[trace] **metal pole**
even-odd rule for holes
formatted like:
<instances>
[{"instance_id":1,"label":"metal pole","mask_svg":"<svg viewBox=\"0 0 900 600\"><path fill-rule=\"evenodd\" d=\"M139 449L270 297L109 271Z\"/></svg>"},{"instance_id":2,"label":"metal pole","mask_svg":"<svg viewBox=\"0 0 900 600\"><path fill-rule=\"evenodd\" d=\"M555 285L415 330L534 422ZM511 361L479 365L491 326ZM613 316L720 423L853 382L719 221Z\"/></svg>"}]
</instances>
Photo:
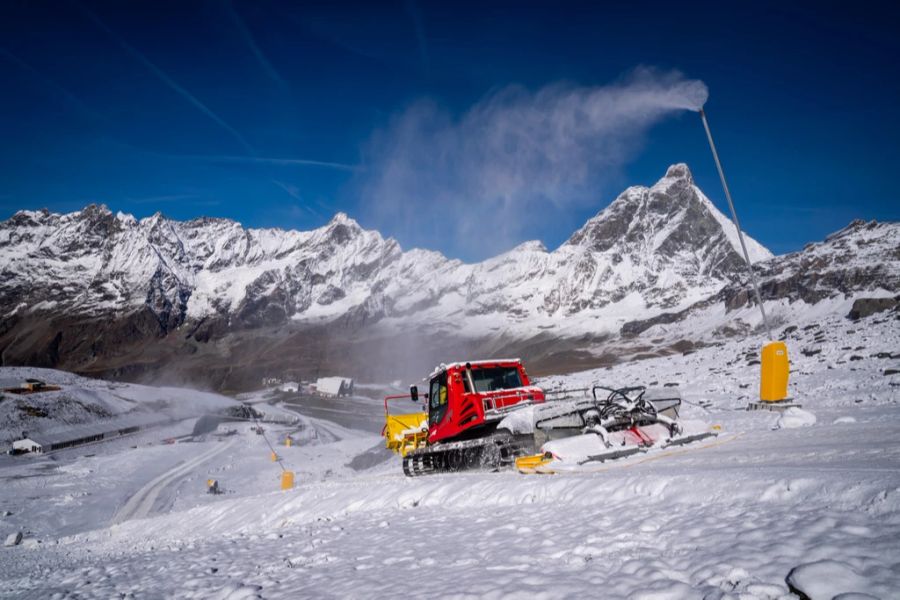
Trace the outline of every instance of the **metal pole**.
<instances>
[{"instance_id":1,"label":"metal pole","mask_svg":"<svg viewBox=\"0 0 900 600\"><path fill-rule=\"evenodd\" d=\"M734 223L736 227L740 243L753 287L756 300L759 306L763 320L766 329L770 340L773 340L772 331L764 308L755 274L753 270L752 265L732 198L725 177L704 110L700 107L699 111L720 178L729 206Z\"/></svg>"}]
</instances>

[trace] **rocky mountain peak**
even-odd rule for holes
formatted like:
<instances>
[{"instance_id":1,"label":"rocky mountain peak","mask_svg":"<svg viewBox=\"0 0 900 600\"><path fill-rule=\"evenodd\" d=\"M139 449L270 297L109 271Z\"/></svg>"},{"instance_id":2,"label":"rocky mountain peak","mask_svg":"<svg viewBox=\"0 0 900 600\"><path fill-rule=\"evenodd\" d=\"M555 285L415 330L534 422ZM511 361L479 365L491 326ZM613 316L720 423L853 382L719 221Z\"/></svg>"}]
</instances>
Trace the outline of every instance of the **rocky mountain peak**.
<instances>
[{"instance_id":1,"label":"rocky mountain peak","mask_svg":"<svg viewBox=\"0 0 900 600\"><path fill-rule=\"evenodd\" d=\"M627 189L608 206L590 220L568 240L567 244L584 247L596 252L605 252L624 244L646 255L662 253L672 255L681 251L708 254L716 246L725 245L724 252L738 251L736 231L728 219L708 200L694 183L692 175L686 163L678 163L669 167L663 177L650 187L634 186ZM757 259L770 258L771 254L755 241L749 240Z\"/></svg>"},{"instance_id":2,"label":"rocky mountain peak","mask_svg":"<svg viewBox=\"0 0 900 600\"><path fill-rule=\"evenodd\" d=\"M364 232L361 226L353 219L343 212L337 212L334 216L324 227L329 241L339 245L348 243L352 239L357 237Z\"/></svg>"},{"instance_id":3,"label":"rocky mountain peak","mask_svg":"<svg viewBox=\"0 0 900 600\"><path fill-rule=\"evenodd\" d=\"M355 220L348 216L348 214L342 211L338 211L332 218L329 222L327 226L332 226L341 224L359 227L358 223Z\"/></svg>"},{"instance_id":4,"label":"rocky mountain peak","mask_svg":"<svg viewBox=\"0 0 900 600\"><path fill-rule=\"evenodd\" d=\"M677 163L668 167L668 168L663 179L671 179L684 180L692 185L694 182L691 171L686 163Z\"/></svg>"},{"instance_id":5,"label":"rocky mountain peak","mask_svg":"<svg viewBox=\"0 0 900 600\"><path fill-rule=\"evenodd\" d=\"M426 250L403 251L397 242L339 212L324 226L310 231L246 228L233 220L214 218L174 221L159 214L139 220L96 204L68 214L23 210L0 224L0 315L16 315L0 338L6 356L23 360L46 351L43 344L62 335L64 342L52 355L68 356L69 366L93 365L97 357L119 360L116 348L83 343L100 326L114 328L139 356L144 343L164 350L173 344L192 354L205 344L234 335L271 335L271 327L338 327L347 340L358 332L391 332L424 326L478 339L501 330L506 338L527 339L536 334L611 336L630 320L675 319L690 307L720 297L728 309L747 303L744 265L734 226L697 187L686 164L674 164L654 185L629 187L552 253L538 241L526 242L504 254L472 265ZM765 298L799 298L808 302L878 286L891 290L900 288L898 226L860 221L802 252L776 259L754 240L746 238L752 258L767 281L761 287ZM26 335L37 322L48 337ZM893 260L891 267L872 267Z\"/></svg>"},{"instance_id":6,"label":"rocky mountain peak","mask_svg":"<svg viewBox=\"0 0 900 600\"><path fill-rule=\"evenodd\" d=\"M79 214L80 218L87 220L97 221L98 220L105 220L113 216L113 215L107 205L91 203L81 210Z\"/></svg>"}]
</instances>

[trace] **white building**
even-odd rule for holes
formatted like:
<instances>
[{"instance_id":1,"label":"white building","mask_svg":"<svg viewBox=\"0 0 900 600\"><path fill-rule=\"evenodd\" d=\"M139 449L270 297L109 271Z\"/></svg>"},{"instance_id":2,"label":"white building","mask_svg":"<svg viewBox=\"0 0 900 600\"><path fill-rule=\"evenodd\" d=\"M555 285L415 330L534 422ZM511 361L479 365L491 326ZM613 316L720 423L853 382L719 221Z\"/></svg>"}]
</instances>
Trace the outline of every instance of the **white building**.
<instances>
[{"instance_id":1,"label":"white building","mask_svg":"<svg viewBox=\"0 0 900 600\"><path fill-rule=\"evenodd\" d=\"M287 381L279 386L280 391L287 392L291 392L295 393L300 391L300 383L292 381Z\"/></svg>"},{"instance_id":2,"label":"white building","mask_svg":"<svg viewBox=\"0 0 900 600\"><path fill-rule=\"evenodd\" d=\"M30 438L24 438L19 440L13 441L12 448L14 454L21 453L43 453L43 447L41 443Z\"/></svg>"},{"instance_id":3,"label":"white building","mask_svg":"<svg viewBox=\"0 0 900 600\"><path fill-rule=\"evenodd\" d=\"M316 385L316 390L319 395L329 397L347 396L353 394L353 379L342 377L324 377L318 379Z\"/></svg>"},{"instance_id":4,"label":"white building","mask_svg":"<svg viewBox=\"0 0 900 600\"><path fill-rule=\"evenodd\" d=\"M36 433L24 433L22 439L13 442L11 453L47 453L132 434L142 430L168 423L170 420L151 413L128 414L117 418L78 425L67 426Z\"/></svg>"}]
</instances>

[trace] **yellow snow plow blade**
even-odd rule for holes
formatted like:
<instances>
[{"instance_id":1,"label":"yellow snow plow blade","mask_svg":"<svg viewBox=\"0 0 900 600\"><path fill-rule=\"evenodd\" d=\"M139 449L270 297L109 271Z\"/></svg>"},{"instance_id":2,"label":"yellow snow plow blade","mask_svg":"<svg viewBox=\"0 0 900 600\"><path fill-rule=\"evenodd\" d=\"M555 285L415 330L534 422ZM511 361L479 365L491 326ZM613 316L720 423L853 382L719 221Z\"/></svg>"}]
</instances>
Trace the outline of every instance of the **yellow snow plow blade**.
<instances>
[{"instance_id":1,"label":"yellow snow plow blade","mask_svg":"<svg viewBox=\"0 0 900 600\"><path fill-rule=\"evenodd\" d=\"M525 456L516 458L515 462L517 470L521 473L526 474L532 474L542 472L538 469L552 460L552 457L546 454L535 454L537 455Z\"/></svg>"},{"instance_id":2,"label":"yellow snow plow blade","mask_svg":"<svg viewBox=\"0 0 900 600\"><path fill-rule=\"evenodd\" d=\"M422 428L422 424L427 421L427 414L423 412L387 415L384 431L384 436L386 440L386 447L394 452L404 456L410 451L424 445L427 439L427 430Z\"/></svg>"}]
</instances>

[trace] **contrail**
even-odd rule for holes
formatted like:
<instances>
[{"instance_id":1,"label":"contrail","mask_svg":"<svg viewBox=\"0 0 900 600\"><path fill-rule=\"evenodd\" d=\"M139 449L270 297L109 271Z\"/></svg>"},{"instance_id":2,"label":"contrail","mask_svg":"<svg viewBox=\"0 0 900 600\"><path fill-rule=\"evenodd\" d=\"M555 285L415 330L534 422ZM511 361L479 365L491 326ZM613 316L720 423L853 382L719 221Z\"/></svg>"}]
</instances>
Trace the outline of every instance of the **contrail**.
<instances>
[{"instance_id":1,"label":"contrail","mask_svg":"<svg viewBox=\"0 0 900 600\"><path fill-rule=\"evenodd\" d=\"M298 206L315 216L320 217L321 215L305 204L303 199L300 195L299 190L296 186L282 182L278 180L272 179L271 182L282 189L285 192L300 203Z\"/></svg>"},{"instance_id":2,"label":"contrail","mask_svg":"<svg viewBox=\"0 0 900 600\"><path fill-rule=\"evenodd\" d=\"M78 8L84 12L93 22L132 56L146 67L170 88L219 125L229 133L251 154L256 154L255 150L237 130L226 122L186 89L180 85L139 51L112 30L96 15L78 2L74 2Z\"/></svg>"},{"instance_id":3,"label":"contrail","mask_svg":"<svg viewBox=\"0 0 900 600\"><path fill-rule=\"evenodd\" d=\"M204 160L214 162L224 162L260 164L268 164L280 166L291 166L291 165L320 167L348 171L358 171L359 167L343 163L307 159L251 156L233 156L225 155L221 156L195 155L181 156L187 159Z\"/></svg>"},{"instance_id":4,"label":"contrail","mask_svg":"<svg viewBox=\"0 0 900 600\"><path fill-rule=\"evenodd\" d=\"M225 2L224 7L243 39L249 47L263 69L269 77L278 83L284 85L285 81L269 61L256 43L255 39L247 27L240 15L231 2Z\"/></svg>"}]
</instances>

